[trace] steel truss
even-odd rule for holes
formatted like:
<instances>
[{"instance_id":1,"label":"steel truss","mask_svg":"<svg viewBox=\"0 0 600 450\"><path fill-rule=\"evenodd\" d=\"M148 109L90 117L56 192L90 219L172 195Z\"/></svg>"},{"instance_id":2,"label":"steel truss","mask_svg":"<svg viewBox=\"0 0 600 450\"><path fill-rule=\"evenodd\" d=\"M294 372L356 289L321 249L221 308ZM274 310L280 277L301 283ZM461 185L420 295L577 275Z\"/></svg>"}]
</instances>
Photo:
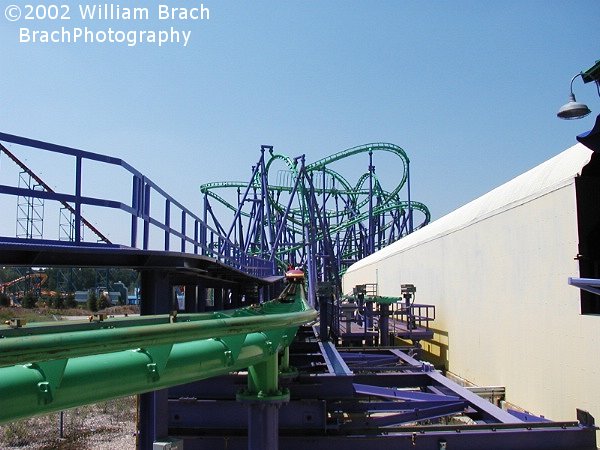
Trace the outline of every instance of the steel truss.
<instances>
[{"instance_id":1,"label":"steel truss","mask_svg":"<svg viewBox=\"0 0 600 450\"><path fill-rule=\"evenodd\" d=\"M250 182L215 182L201 185L200 190L204 197L204 220L250 254L272 261L282 268L301 265L308 269L309 283L328 281L340 287L340 276L351 264L417 229L426 225L431 217L425 205L411 199L410 186L409 159L403 149L393 144L373 143L345 150L307 165L304 156L294 158L276 153L272 146L262 146L260 159L253 167ZM385 190L376 175L373 160L375 153L394 154L398 163L398 182L392 190ZM331 164L367 153L369 163L366 171L353 184L341 173L331 169ZM224 208L234 215L227 229L218 218L216 211ZM229 201L216 192L225 189L237 189L237 201ZM282 163L286 169L276 172L275 168ZM421 216L414 226L416 212Z\"/></svg>"},{"instance_id":2,"label":"steel truss","mask_svg":"<svg viewBox=\"0 0 600 450\"><path fill-rule=\"evenodd\" d=\"M280 383L291 392L289 401L279 405L279 449L328 449L342 447L346 449L363 449L370 445L383 449L453 449L545 449L568 448L595 449L595 427L592 420L583 412L578 413L579 422L554 422L528 414L505 411L446 378L427 364L413 358L398 349L337 348L331 343L314 341L314 334L305 328L304 335L309 340L293 344L290 349L290 365L298 369L291 375L281 374ZM169 389L169 434L183 440L186 448L203 449L215 448L250 449L246 435L247 411L245 405L235 400L235 392L245 384L245 375L241 373Z\"/></svg>"}]
</instances>

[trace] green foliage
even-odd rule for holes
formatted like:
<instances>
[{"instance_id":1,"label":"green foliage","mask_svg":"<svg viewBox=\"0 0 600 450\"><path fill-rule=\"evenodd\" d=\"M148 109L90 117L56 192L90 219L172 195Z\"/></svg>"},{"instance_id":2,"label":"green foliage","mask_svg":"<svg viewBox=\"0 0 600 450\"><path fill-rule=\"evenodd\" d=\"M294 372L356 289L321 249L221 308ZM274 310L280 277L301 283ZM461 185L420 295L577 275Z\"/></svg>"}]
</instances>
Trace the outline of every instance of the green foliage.
<instances>
[{"instance_id":1,"label":"green foliage","mask_svg":"<svg viewBox=\"0 0 600 450\"><path fill-rule=\"evenodd\" d=\"M65 307L68 308L75 308L79 305L78 304L73 293L69 293L66 298L65 301Z\"/></svg>"},{"instance_id":2,"label":"green foliage","mask_svg":"<svg viewBox=\"0 0 600 450\"><path fill-rule=\"evenodd\" d=\"M38 299L32 292L30 292L25 295L21 301L21 303L22 307L27 308L35 308L37 303Z\"/></svg>"},{"instance_id":3,"label":"green foliage","mask_svg":"<svg viewBox=\"0 0 600 450\"><path fill-rule=\"evenodd\" d=\"M48 308L52 306L52 298L47 296L41 296L43 297L39 297L35 306L35 307L40 308Z\"/></svg>"},{"instance_id":4,"label":"green foliage","mask_svg":"<svg viewBox=\"0 0 600 450\"><path fill-rule=\"evenodd\" d=\"M98 299L96 295L95 291L90 291L90 293L88 297L87 304L88 309L93 312L97 312L98 310Z\"/></svg>"},{"instance_id":5,"label":"green foliage","mask_svg":"<svg viewBox=\"0 0 600 450\"><path fill-rule=\"evenodd\" d=\"M42 312L39 310L34 309L18 308L10 307L8 308L4 307L0 307L0 324L10 319L17 318L17 317L23 319L28 323L37 322L53 321L54 320L51 314L47 311Z\"/></svg>"},{"instance_id":6,"label":"green foliage","mask_svg":"<svg viewBox=\"0 0 600 450\"><path fill-rule=\"evenodd\" d=\"M0 268L0 281L2 282L6 282L11 281L19 277L21 277L20 276L19 272L15 269L11 267L4 267Z\"/></svg>"},{"instance_id":7,"label":"green foliage","mask_svg":"<svg viewBox=\"0 0 600 450\"><path fill-rule=\"evenodd\" d=\"M106 309L112 305L110 299L109 295L106 293L102 293L98 299L97 304L97 309L100 310Z\"/></svg>"},{"instance_id":8,"label":"green foliage","mask_svg":"<svg viewBox=\"0 0 600 450\"><path fill-rule=\"evenodd\" d=\"M61 294L57 293L52 296L51 300L51 304L53 308L59 309L63 309L65 306L65 301Z\"/></svg>"},{"instance_id":9,"label":"green foliage","mask_svg":"<svg viewBox=\"0 0 600 450\"><path fill-rule=\"evenodd\" d=\"M11 301L9 296L8 295L4 293L0 293L0 306L2 306L6 307L11 305Z\"/></svg>"}]
</instances>

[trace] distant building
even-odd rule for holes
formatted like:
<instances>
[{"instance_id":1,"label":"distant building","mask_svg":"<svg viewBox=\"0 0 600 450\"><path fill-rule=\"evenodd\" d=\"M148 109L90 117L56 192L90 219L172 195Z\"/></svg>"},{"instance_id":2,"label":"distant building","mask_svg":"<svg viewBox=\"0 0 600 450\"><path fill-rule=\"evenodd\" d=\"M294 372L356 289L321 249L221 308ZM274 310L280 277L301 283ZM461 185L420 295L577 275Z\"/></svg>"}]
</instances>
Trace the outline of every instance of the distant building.
<instances>
[{"instance_id":1,"label":"distant building","mask_svg":"<svg viewBox=\"0 0 600 450\"><path fill-rule=\"evenodd\" d=\"M104 292L109 296L111 303L115 305L119 303L119 299L121 298L121 292L115 291L106 291L106 288L98 287L99 288L92 289L85 291L75 291L75 300L79 303L87 303L90 293L95 290L98 299Z\"/></svg>"}]
</instances>

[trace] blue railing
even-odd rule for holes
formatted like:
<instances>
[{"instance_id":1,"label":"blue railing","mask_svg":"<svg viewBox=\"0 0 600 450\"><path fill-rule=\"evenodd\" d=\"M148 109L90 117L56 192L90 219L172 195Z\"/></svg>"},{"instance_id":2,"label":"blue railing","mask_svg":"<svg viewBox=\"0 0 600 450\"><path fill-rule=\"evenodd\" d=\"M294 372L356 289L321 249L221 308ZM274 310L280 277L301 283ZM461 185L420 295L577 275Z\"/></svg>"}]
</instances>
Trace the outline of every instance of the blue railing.
<instances>
[{"instance_id":1,"label":"blue railing","mask_svg":"<svg viewBox=\"0 0 600 450\"><path fill-rule=\"evenodd\" d=\"M77 246L94 244L121 248L125 247L150 250L151 229L158 229L164 233L164 243L159 250L176 251L211 257L229 266L255 276L262 277L273 275L274 266L271 261L245 254L243 250L221 233L210 227L199 217L146 176L122 159L4 133L0 133L0 142L16 144L22 146L75 157L74 172L75 176L74 193L57 192L46 185L44 190L11 186L0 184L0 194L29 198L35 198L60 202L73 213L73 239L68 244L61 240L59 245L70 245ZM131 203L127 204L120 201L82 195L82 163L86 160L118 167L129 173L132 178ZM123 211L130 216L129 242L125 244L114 244L82 216L82 206L91 206ZM82 235L82 225L88 226L100 239L101 243L85 242ZM156 197L164 204L164 215L157 217L151 213L151 198ZM31 239L0 236L0 242L17 242L29 243ZM171 223L172 215L179 212L181 219L177 225ZM44 244L59 244L58 240L41 239ZM171 248L173 238L179 244L177 249ZM6 147L1 146L0 150L10 154ZM31 173L39 183L44 183L36 175Z\"/></svg>"}]
</instances>

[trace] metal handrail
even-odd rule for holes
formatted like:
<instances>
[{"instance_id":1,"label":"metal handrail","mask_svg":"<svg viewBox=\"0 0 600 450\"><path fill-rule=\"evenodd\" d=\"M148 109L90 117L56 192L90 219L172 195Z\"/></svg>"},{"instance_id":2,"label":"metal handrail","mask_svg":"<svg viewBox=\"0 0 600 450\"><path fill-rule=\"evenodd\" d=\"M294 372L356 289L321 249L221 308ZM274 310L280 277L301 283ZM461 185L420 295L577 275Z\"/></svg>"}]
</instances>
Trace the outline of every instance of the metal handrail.
<instances>
[{"instance_id":1,"label":"metal handrail","mask_svg":"<svg viewBox=\"0 0 600 450\"><path fill-rule=\"evenodd\" d=\"M74 213L74 240L70 245L81 245L84 241L81 232L81 225L86 222L81 215L81 206L94 206L119 210L131 215L130 240L127 246L149 250L151 226L164 232L164 243L163 250L170 251L170 242L172 237L179 239L181 253L199 254L213 258L227 265L256 276L267 276L273 274L274 267L272 262L252 255L248 255L238 246L221 233L208 225L204 220L187 208L141 172L123 160L118 158L0 132L0 141L59 154L75 157L75 180L74 193L55 192L51 190L42 191L5 185L0 185L0 194L29 197L56 201L71 205ZM132 192L130 204L108 199L92 197L82 195L82 163L84 159L120 167L132 176ZM150 213L150 199L153 193L165 202L165 217L156 217ZM181 215L180 226L171 226L171 208L177 208ZM142 243L138 246L138 219L143 221ZM42 240L49 244L59 242L54 240ZM210 244L216 241L221 243L216 247ZM187 227L188 220L193 223L193 227ZM64 241L60 241L60 246L69 245ZM0 242L6 239L0 236ZM188 252L188 246L193 250Z\"/></svg>"}]
</instances>

